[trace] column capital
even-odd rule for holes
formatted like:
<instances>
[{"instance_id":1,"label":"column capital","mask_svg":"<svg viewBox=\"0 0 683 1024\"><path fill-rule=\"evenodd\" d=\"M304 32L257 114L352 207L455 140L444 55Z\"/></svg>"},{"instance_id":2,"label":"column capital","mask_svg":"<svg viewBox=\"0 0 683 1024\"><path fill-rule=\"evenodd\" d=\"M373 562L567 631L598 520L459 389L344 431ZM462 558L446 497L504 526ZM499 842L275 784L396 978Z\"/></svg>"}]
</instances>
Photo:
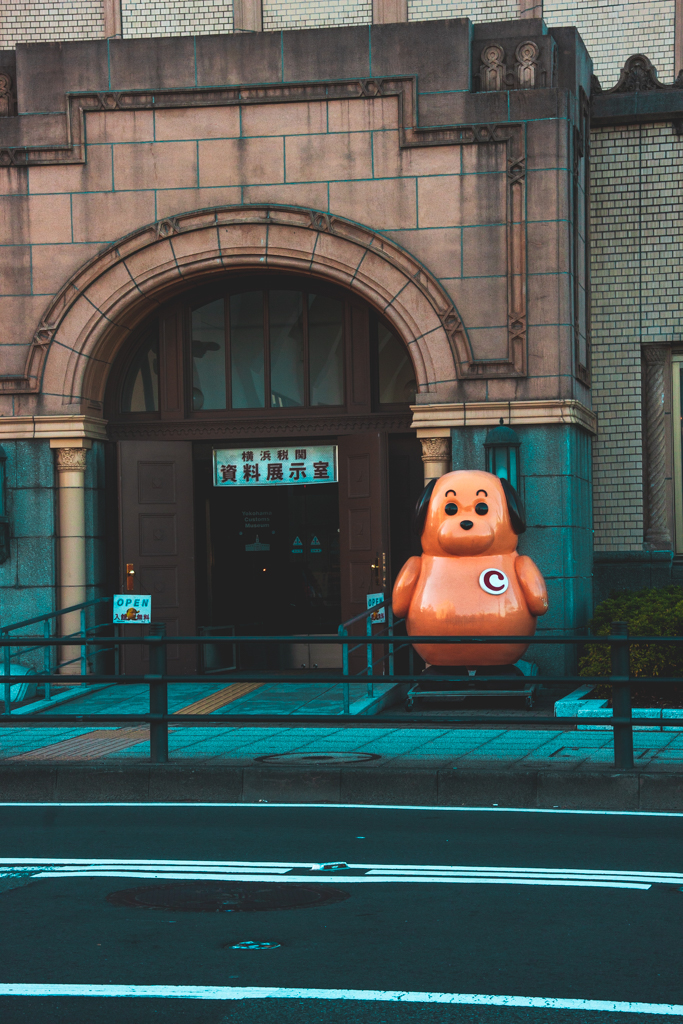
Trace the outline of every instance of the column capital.
<instances>
[{"instance_id":1,"label":"column capital","mask_svg":"<svg viewBox=\"0 0 683 1024\"><path fill-rule=\"evenodd\" d=\"M449 460L451 451L451 441L450 437L436 436L419 438L422 448L422 459L424 463L445 460Z\"/></svg>"},{"instance_id":2,"label":"column capital","mask_svg":"<svg viewBox=\"0 0 683 1024\"><path fill-rule=\"evenodd\" d=\"M67 471L86 472L86 459L87 449L83 447L59 447L57 450L57 458L56 463L58 471Z\"/></svg>"},{"instance_id":3,"label":"column capital","mask_svg":"<svg viewBox=\"0 0 683 1024\"><path fill-rule=\"evenodd\" d=\"M642 348L643 357L646 363L650 365L665 365L668 352L668 347L655 344L644 344Z\"/></svg>"}]
</instances>

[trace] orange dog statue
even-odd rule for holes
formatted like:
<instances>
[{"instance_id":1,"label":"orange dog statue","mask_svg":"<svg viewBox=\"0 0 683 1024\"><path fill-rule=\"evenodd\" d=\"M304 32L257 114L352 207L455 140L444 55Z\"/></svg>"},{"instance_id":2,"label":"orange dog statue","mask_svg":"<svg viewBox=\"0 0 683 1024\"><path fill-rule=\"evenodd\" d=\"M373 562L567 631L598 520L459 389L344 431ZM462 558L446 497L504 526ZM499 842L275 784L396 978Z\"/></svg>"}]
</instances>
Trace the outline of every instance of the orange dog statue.
<instances>
[{"instance_id":1,"label":"orange dog statue","mask_svg":"<svg viewBox=\"0 0 683 1024\"><path fill-rule=\"evenodd\" d=\"M517 553L517 537L527 528L520 497L507 481L484 471L455 471L429 483L416 506L414 526L421 537L423 555L410 557L399 573L393 591L393 612L398 617L406 617L408 635L498 636L534 635L537 618L548 610L545 581L531 558ZM528 645L522 644L415 644L415 650L430 666L496 666L513 664L524 654Z\"/></svg>"}]
</instances>

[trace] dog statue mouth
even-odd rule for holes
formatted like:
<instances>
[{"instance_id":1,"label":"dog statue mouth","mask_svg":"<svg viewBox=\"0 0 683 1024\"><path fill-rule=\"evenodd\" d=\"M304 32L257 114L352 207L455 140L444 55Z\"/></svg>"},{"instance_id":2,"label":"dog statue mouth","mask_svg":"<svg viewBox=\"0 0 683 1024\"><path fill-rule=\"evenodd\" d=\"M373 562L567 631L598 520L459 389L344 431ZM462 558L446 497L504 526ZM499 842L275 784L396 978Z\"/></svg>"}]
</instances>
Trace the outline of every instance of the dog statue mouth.
<instances>
[{"instance_id":1,"label":"dog statue mouth","mask_svg":"<svg viewBox=\"0 0 683 1024\"><path fill-rule=\"evenodd\" d=\"M476 555L484 552L492 545L494 538L493 530L485 523L478 523L476 529L470 528L465 530L461 529L459 523L451 520L442 523L437 534L439 546L450 555Z\"/></svg>"}]
</instances>

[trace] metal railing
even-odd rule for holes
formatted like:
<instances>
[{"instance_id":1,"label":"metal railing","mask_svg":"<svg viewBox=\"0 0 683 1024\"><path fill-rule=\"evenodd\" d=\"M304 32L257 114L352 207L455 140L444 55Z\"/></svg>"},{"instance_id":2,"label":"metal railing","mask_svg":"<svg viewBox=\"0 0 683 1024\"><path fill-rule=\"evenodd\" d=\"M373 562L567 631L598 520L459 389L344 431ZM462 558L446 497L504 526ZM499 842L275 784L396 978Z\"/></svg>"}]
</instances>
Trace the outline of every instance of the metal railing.
<instances>
[{"instance_id":1,"label":"metal railing","mask_svg":"<svg viewBox=\"0 0 683 1024\"><path fill-rule=\"evenodd\" d=\"M151 624L147 636L88 636L0 638L4 659L11 646L54 648L76 640L86 649L107 643L119 650L122 646L146 646L149 650L149 673L134 675L91 673L88 682L115 685L145 684L149 690L149 713L68 714L53 712L13 716L7 703L0 725L23 726L77 724L149 724L151 760L160 764L168 760L168 724L193 726L262 725L292 726L324 725L385 728L388 724L403 727L441 728L466 725L563 726L587 724L586 718L575 716L522 718L508 715L443 715L433 717L383 713L381 717L350 715L347 695L341 715L220 713L200 714L170 713L168 709L168 686L179 683L291 682L297 685L318 683L349 686L348 656L351 639L348 633L335 636L316 636L316 644L346 645L346 674L308 671L302 673L231 671L210 676L167 674L167 645L201 645L222 639L231 644L286 644L310 642L307 636L253 636L217 638L213 636L166 636L164 624ZM661 719L632 717L631 701L630 646L636 644L683 646L683 637L629 637L625 623L613 623L610 636L556 636L512 637L470 636L464 637L424 636L405 638L386 633L362 636L361 646L371 647L395 644L481 644L609 645L611 652L611 673L609 677L563 676L560 681L568 685L610 683L613 696L613 717L591 717L590 726L607 726L613 729L615 766L620 769L633 769L633 726L661 726ZM420 674L392 674L393 682L407 684L444 682L444 675L432 676L428 672ZM654 683L681 687L683 678L638 677L638 685ZM80 676L45 674L44 680L57 682L83 682ZM538 684L557 684L558 678L534 677ZM500 684L502 676L480 677L480 681ZM365 669L370 675L376 662L370 656Z\"/></svg>"},{"instance_id":2,"label":"metal railing","mask_svg":"<svg viewBox=\"0 0 683 1024\"><path fill-rule=\"evenodd\" d=\"M70 664L80 663L79 683L86 686L93 679L85 679L90 669L88 662L86 644L74 644L73 640L82 638L108 627L111 623L101 623L87 626L88 610L112 601L111 595L90 600L69 607L46 613L0 627L0 640L14 639L15 643L3 647L2 674L5 678L4 685L4 700L7 709L10 698L12 659L23 657L39 649L41 645L36 643L32 646L28 646L17 638L10 638L8 634L33 625L43 624L43 640L53 638L52 627L64 614L80 611L80 627L79 632L62 636L58 645L43 646L43 669L35 673L45 684L45 699L51 699L51 676L58 673ZM60 662L57 657L59 647L73 647L80 646L80 653L75 657ZM102 654L112 651L115 659L114 670L118 675L119 667L118 659L119 647L99 648L97 654ZM17 650L13 654L11 646L16 646ZM116 637L119 631L118 627L114 627Z\"/></svg>"}]
</instances>

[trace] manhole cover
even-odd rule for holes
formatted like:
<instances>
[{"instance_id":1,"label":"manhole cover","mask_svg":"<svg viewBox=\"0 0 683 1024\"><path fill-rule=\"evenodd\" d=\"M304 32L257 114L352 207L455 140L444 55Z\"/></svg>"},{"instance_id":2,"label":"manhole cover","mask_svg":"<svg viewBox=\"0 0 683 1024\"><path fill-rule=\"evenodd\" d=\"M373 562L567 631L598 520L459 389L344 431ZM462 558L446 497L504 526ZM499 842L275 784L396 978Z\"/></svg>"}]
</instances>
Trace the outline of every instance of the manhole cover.
<instances>
[{"instance_id":1,"label":"manhole cover","mask_svg":"<svg viewBox=\"0 0 683 1024\"><path fill-rule=\"evenodd\" d=\"M355 752L322 754L316 753L299 753L264 755L253 759L262 763L277 764L328 765L350 763L366 762L380 759L381 755L369 753L359 753Z\"/></svg>"},{"instance_id":2,"label":"manhole cover","mask_svg":"<svg viewBox=\"0 0 683 1024\"><path fill-rule=\"evenodd\" d=\"M183 882L147 886L113 892L107 896L107 901L116 906L137 907L141 909L204 912L229 912L283 910L321 906L345 900L351 894L326 885L283 883L201 881Z\"/></svg>"}]
</instances>

